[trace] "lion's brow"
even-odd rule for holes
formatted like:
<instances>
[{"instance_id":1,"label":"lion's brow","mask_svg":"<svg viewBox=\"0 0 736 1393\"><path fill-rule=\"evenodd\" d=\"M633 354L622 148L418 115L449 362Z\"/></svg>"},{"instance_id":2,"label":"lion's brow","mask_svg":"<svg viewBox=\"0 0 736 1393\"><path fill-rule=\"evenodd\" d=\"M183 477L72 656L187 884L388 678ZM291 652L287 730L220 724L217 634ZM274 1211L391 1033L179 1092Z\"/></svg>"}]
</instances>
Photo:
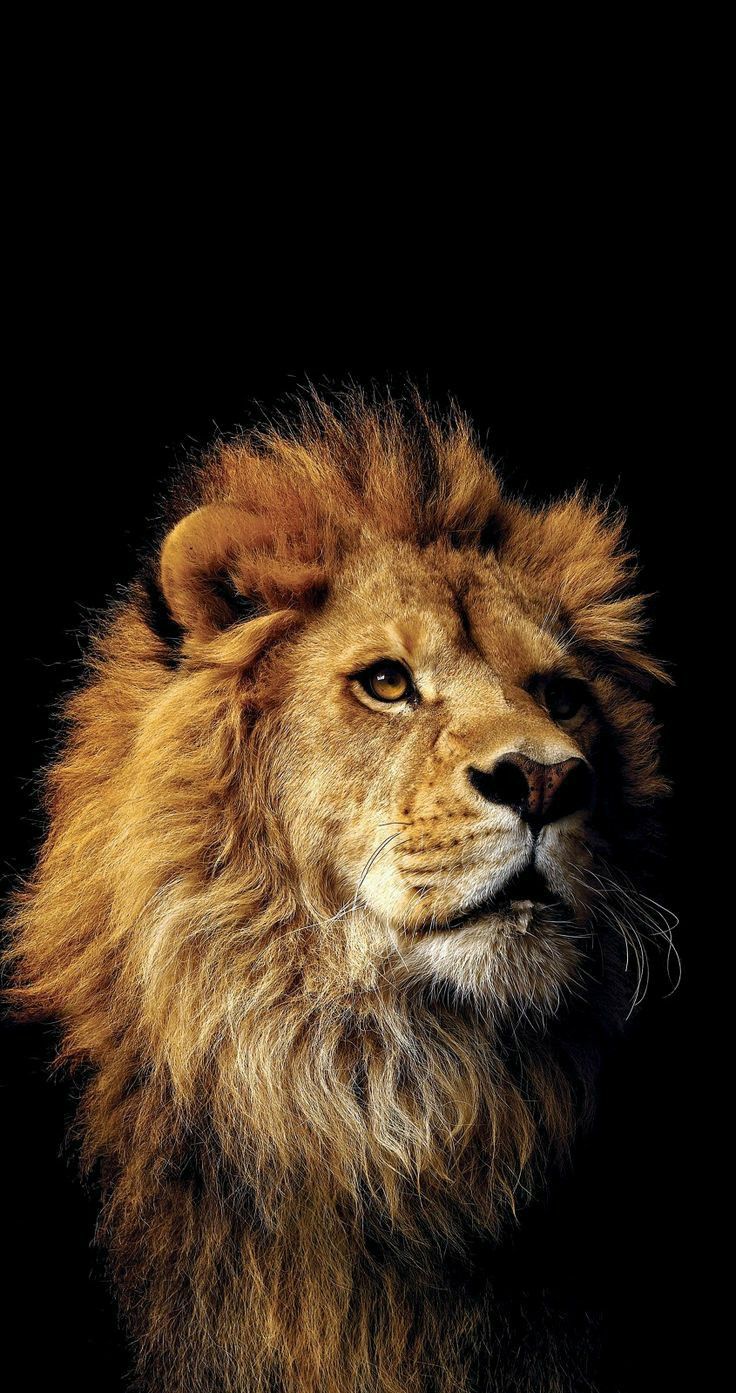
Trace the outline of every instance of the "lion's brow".
<instances>
[{"instance_id":1,"label":"lion's brow","mask_svg":"<svg viewBox=\"0 0 736 1393\"><path fill-rule=\"evenodd\" d=\"M474 635L472 626L466 606L463 591L452 589L452 599L453 607L459 619L464 634L467 640L472 647L483 656Z\"/></svg>"}]
</instances>

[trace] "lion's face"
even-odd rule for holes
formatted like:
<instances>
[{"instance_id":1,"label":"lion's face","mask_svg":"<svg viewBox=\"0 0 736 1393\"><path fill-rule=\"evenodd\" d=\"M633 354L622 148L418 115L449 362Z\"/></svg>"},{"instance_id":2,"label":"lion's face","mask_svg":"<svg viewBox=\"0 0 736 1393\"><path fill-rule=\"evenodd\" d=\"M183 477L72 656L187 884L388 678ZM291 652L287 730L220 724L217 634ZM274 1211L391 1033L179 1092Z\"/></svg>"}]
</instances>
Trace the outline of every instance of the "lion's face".
<instances>
[{"instance_id":1,"label":"lion's face","mask_svg":"<svg viewBox=\"0 0 736 1393\"><path fill-rule=\"evenodd\" d=\"M324 610L291 647L283 680L272 790L306 886L321 867L334 917L331 933L348 936L355 971L366 958L394 981L430 982L484 995L490 1003L551 1005L574 976L585 892L598 720L593 692L541 597L528 594L514 572L475 550L394 543L364 547L352 556L335 582Z\"/></svg>"},{"instance_id":2,"label":"lion's face","mask_svg":"<svg viewBox=\"0 0 736 1393\"><path fill-rule=\"evenodd\" d=\"M299 443L277 440L272 455L224 450L207 484L204 505L184 517L166 539L159 566L163 594L184 640L161 710L152 711L150 735L170 802L178 809L182 786L196 791L198 860L208 865L230 873L229 895L247 886L254 949L249 971L270 973L278 953L283 983L338 1000L353 988L472 999L486 1010L555 1010L565 992L581 991L591 955L591 902L601 895L601 851L610 852L612 784L618 807L650 804L661 790L649 707L635 684L662 671L640 648L641 601L626 592L630 559L621 547L622 523L577 497L539 510L503 498L487 462L464 435L431 435L433 484L424 483L412 440L393 425L358 414L349 433ZM214 758L219 745L225 773L180 781L180 759ZM213 709L224 731L213 740Z\"/></svg>"}]
</instances>

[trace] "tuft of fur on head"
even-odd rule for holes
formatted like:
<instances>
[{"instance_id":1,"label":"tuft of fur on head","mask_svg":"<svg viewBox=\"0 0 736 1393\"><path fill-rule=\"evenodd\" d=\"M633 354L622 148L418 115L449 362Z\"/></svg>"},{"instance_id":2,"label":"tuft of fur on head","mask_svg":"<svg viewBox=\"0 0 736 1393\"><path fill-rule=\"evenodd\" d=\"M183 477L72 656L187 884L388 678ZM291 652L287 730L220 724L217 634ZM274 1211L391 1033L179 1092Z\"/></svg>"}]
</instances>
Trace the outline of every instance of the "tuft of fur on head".
<instances>
[{"instance_id":1,"label":"tuft of fur on head","mask_svg":"<svg viewBox=\"0 0 736 1393\"><path fill-rule=\"evenodd\" d=\"M587 841L560 838L554 855L608 905L598 848L625 869L643 817L663 791L645 685L663 672L642 650L642 616L620 518L580 494L535 511L506 496L463 416L437 417L417 400L409 410L351 395L335 410L313 399L292 427L222 442L191 476L150 579L136 583L94 647L85 684L67 704L67 741L47 780L48 836L13 916L14 1001L21 1012L59 1022L62 1060L87 1069L79 1125L85 1165L97 1168L105 1197L103 1230L140 1354L140 1377L162 1393L421 1393L465 1387L497 1342L489 1297L466 1279L476 1242L495 1238L554 1155L563 1155L586 1103L599 1039L621 1016L623 971L616 935L594 901L585 925L601 939L591 960L562 923L512 937L501 928L478 949L467 933L462 963L449 933L442 939L449 977L432 947L431 980L402 969L425 945L401 859L418 851L362 843L361 817L409 822L444 826L449 814L429 810L439 784L420 783L431 756L421 748L394 806L390 770L403 769L398 720L372 725L318 674L381 606L386 574L417 613L446 614L432 577L442 572L471 605L486 583L501 598L510 642L550 643L580 664L595 696L589 741L607 794ZM445 836L431 914L450 914L442 894L476 895L467 857L455 880L452 838ZM476 738L469 706L459 727L426 738L449 789L447 742ZM565 1387L549 1353L543 1369L519 1374L517 1388ZM453 682L479 661L475 653L446 663Z\"/></svg>"}]
</instances>

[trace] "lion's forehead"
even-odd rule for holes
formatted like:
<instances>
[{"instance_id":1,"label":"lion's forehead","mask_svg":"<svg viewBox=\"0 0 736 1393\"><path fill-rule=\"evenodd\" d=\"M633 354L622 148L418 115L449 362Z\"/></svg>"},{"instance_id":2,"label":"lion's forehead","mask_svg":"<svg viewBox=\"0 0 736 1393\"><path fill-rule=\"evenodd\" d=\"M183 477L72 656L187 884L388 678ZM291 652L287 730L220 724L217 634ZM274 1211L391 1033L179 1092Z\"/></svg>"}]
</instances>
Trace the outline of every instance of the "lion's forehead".
<instances>
[{"instance_id":1,"label":"lion's forehead","mask_svg":"<svg viewBox=\"0 0 736 1393\"><path fill-rule=\"evenodd\" d=\"M347 563L336 580L330 600L315 633L315 652L323 645L335 651L355 650L356 661L387 656L402 656L413 668L438 675L468 677L479 660L503 681L522 682L533 673L553 667L565 651L561 626L557 626L554 608L545 603L545 595L530 588L522 577L492 558L439 545L422 548L399 544L384 544L362 551Z\"/></svg>"}]
</instances>

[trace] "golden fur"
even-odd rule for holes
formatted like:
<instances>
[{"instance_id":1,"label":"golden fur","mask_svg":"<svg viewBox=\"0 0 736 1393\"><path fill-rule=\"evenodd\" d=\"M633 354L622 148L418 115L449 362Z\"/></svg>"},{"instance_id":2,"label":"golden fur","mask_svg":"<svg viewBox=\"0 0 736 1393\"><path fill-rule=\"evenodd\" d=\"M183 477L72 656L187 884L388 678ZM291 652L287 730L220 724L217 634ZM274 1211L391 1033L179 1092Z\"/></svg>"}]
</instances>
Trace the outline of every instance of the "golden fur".
<instances>
[{"instance_id":1,"label":"golden fur","mask_svg":"<svg viewBox=\"0 0 736 1393\"><path fill-rule=\"evenodd\" d=\"M60 1022L62 1060L87 1067L79 1130L86 1166L97 1167L105 1198L102 1229L137 1346L141 1380L159 1393L435 1393L461 1388L560 1390L576 1387L575 1359L562 1341L517 1353L473 1252L500 1232L555 1155L564 1154L586 1099L598 1038L622 1012L620 941L606 912L609 861L626 867L643 817L662 791L645 685L662 672L641 650L641 602L632 594L620 518L578 495L536 511L505 496L464 419L437 420L418 402L408 411L351 397L335 413L313 401L293 428L220 444L180 491L155 579L136 584L95 643L86 683L67 705L67 744L48 776L49 836L14 914L17 1005ZM480 803L463 771L519 747L546 763L582 753L597 771L601 795L593 818L569 817L540 839L545 872L568 909L518 933L497 915L457 932L448 926L527 853L513 814ZM390 656L410 664L422 689L421 705L379 709L354 679L358 669ZM592 696L581 717L564 725L553 722L530 680L557 669L585 679ZM157 615L159 579L169 617ZM588 958L584 930L599 940Z\"/></svg>"}]
</instances>

